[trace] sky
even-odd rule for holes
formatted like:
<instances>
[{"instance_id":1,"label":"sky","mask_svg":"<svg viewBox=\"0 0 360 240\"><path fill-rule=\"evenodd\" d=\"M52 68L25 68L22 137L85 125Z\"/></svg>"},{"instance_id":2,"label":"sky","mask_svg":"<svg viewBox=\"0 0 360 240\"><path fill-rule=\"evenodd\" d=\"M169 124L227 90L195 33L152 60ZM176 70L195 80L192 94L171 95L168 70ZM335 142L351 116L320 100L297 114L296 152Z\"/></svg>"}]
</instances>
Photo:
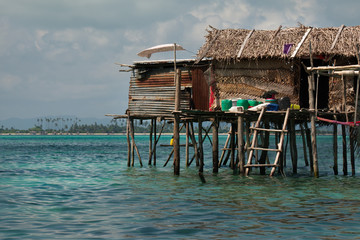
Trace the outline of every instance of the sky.
<instances>
[{"instance_id":1,"label":"sky","mask_svg":"<svg viewBox=\"0 0 360 240\"><path fill-rule=\"evenodd\" d=\"M91 117L102 117L106 114L124 114L127 108L130 73L120 73L118 63L130 64L134 61L147 60L137 56L138 52L156 45L176 42L188 50L177 53L179 58L193 58L205 40L206 30L209 25L217 28L276 29L280 24L284 27L297 27L298 23L313 27L354 26L360 24L360 1L347 0L194 0L57 0L0 0L0 120L11 118L34 118L48 116L62 116L73 115L80 118ZM172 59L172 53L154 53L151 59Z\"/></svg>"}]
</instances>

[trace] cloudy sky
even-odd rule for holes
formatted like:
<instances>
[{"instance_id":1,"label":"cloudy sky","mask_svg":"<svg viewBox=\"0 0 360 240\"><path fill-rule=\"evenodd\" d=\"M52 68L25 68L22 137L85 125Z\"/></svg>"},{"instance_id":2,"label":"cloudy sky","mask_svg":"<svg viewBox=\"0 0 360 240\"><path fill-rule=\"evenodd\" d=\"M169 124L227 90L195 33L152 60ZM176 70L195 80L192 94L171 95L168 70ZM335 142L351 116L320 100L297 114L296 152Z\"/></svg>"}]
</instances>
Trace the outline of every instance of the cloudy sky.
<instances>
[{"instance_id":1,"label":"cloudy sky","mask_svg":"<svg viewBox=\"0 0 360 240\"><path fill-rule=\"evenodd\" d=\"M339 26L343 24L350 26L360 25L360 1L350 0L275 0L269 1L241 0L88 0L0 0L0 120L13 117L26 118L51 116L74 115L80 117L102 117L108 113L123 114L127 107L127 93L130 73L118 73L119 68L114 62L130 64L134 61L141 60L136 54L143 49L160 44L177 42L189 51L179 53L179 58L191 58L203 43L207 26L211 25L217 28L227 28L272 29L282 25L286 27L296 26L300 23L316 27ZM171 53L153 55L152 59L171 58Z\"/></svg>"}]
</instances>

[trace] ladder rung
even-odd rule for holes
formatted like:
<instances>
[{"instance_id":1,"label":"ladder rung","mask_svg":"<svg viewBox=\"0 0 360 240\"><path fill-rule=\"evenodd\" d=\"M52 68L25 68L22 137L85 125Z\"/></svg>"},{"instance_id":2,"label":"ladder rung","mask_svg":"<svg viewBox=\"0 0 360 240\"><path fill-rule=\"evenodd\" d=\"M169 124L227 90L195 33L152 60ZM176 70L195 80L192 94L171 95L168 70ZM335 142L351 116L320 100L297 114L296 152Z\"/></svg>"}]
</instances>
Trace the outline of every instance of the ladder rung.
<instances>
[{"instance_id":1,"label":"ladder rung","mask_svg":"<svg viewBox=\"0 0 360 240\"><path fill-rule=\"evenodd\" d=\"M248 165L244 165L245 168L256 167L279 167L279 165L275 164L250 164Z\"/></svg>"},{"instance_id":2,"label":"ladder rung","mask_svg":"<svg viewBox=\"0 0 360 240\"><path fill-rule=\"evenodd\" d=\"M280 152L283 150L275 149L262 148L258 147L250 147L247 149L252 150L256 150L271 151Z\"/></svg>"},{"instance_id":3,"label":"ladder rung","mask_svg":"<svg viewBox=\"0 0 360 240\"><path fill-rule=\"evenodd\" d=\"M277 132L288 132L288 130L276 129L270 129L262 128L250 127L250 129L262 131Z\"/></svg>"}]
</instances>

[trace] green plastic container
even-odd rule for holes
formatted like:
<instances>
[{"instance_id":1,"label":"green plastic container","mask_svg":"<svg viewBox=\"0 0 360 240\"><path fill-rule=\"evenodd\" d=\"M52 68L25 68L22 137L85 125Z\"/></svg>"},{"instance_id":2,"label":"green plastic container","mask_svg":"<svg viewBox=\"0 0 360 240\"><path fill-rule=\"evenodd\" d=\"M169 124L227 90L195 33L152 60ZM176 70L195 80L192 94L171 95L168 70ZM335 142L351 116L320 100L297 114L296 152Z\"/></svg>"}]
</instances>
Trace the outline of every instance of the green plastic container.
<instances>
[{"instance_id":1,"label":"green plastic container","mask_svg":"<svg viewBox=\"0 0 360 240\"><path fill-rule=\"evenodd\" d=\"M232 100L226 99L225 99L221 101L221 107L222 111L228 111L232 106Z\"/></svg>"},{"instance_id":2,"label":"green plastic container","mask_svg":"<svg viewBox=\"0 0 360 240\"><path fill-rule=\"evenodd\" d=\"M258 101L256 100L248 100L249 106L253 107L257 105L258 105Z\"/></svg>"},{"instance_id":3,"label":"green plastic container","mask_svg":"<svg viewBox=\"0 0 360 240\"><path fill-rule=\"evenodd\" d=\"M247 110L249 106L249 101L244 99L240 99L238 100L237 101L237 106L239 107L243 107L245 111L246 110Z\"/></svg>"}]
</instances>

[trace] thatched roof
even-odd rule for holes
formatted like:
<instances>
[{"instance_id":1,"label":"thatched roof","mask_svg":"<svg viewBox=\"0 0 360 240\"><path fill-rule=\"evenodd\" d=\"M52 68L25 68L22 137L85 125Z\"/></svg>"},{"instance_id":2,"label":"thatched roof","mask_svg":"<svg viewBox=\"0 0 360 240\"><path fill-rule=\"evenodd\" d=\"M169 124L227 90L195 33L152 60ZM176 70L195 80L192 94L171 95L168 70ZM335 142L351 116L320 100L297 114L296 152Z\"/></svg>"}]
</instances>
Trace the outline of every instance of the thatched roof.
<instances>
[{"instance_id":1,"label":"thatched roof","mask_svg":"<svg viewBox=\"0 0 360 240\"><path fill-rule=\"evenodd\" d=\"M249 38L249 33L253 30L243 29L226 29L220 30L210 26L205 44L201 47L198 53L198 58L208 57L218 60L243 59L276 58L309 58L309 43L311 40L312 52L314 55L355 57L356 51L356 44L360 44L360 26L348 27L316 28L306 27L302 25L295 28L280 28L273 30L254 30ZM292 45L288 54L284 53L284 47L287 43ZM294 53L299 45L301 45L295 55ZM308 30L308 35L304 38ZM240 51L240 57L238 57Z\"/></svg>"}]
</instances>

